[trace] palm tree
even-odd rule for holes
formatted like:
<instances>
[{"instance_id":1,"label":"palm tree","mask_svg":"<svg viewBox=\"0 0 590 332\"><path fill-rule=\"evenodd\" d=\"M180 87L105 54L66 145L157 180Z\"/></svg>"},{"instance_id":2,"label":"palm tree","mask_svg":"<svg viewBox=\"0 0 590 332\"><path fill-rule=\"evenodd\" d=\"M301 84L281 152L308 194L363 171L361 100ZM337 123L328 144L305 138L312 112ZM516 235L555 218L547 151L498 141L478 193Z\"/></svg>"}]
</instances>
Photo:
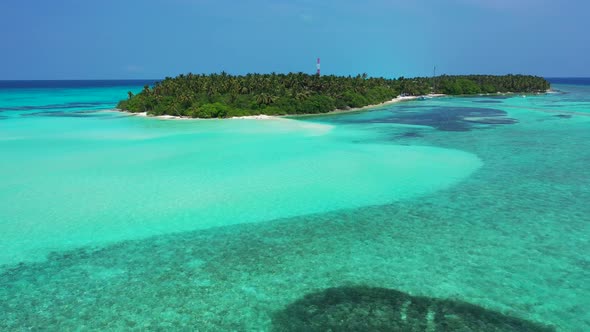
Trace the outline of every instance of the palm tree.
<instances>
[{"instance_id":1,"label":"palm tree","mask_svg":"<svg viewBox=\"0 0 590 332\"><path fill-rule=\"evenodd\" d=\"M240 108L239 112L260 112L259 106L276 104L286 113L327 112L336 104L342 108L353 104L357 106L388 100L402 92L415 95L430 92L433 84L431 78L397 79L371 78L365 73L355 76L340 77L332 75L318 76L302 73L276 74L248 74L244 76L235 76L223 73L207 75L190 73L173 78L167 77L163 80L154 84L153 89L146 85L141 92L135 95L129 91L127 101L121 103L121 108L136 111L154 110L166 114L187 114L190 107L200 107L210 103L225 103L228 107L227 116L231 116L232 110ZM455 76L439 75L437 79L436 92L451 94L467 92L474 93L497 91L531 92L536 91L543 91L549 88L549 83L540 77L517 75L495 76L483 75ZM317 102L310 104L302 101L317 97ZM313 104L313 109L304 109Z\"/></svg>"},{"instance_id":2,"label":"palm tree","mask_svg":"<svg viewBox=\"0 0 590 332\"><path fill-rule=\"evenodd\" d=\"M259 105L269 105L273 103L277 100L277 97L269 95L270 94L264 93L260 93L262 94L257 95L256 100Z\"/></svg>"}]
</instances>

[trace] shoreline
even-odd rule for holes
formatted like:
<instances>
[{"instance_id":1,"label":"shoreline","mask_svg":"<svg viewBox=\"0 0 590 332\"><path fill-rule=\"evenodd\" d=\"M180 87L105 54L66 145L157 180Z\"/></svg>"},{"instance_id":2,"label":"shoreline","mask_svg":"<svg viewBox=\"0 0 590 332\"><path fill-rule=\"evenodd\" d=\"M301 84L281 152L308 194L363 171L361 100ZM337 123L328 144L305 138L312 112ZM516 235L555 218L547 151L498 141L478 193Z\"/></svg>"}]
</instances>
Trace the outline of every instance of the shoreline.
<instances>
[{"instance_id":1,"label":"shoreline","mask_svg":"<svg viewBox=\"0 0 590 332\"><path fill-rule=\"evenodd\" d=\"M398 96L390 100L377 104L373 104L361 107L346 109L338 109L324 113L297 114L275 115L267 115L263 114L246 116L237 116L225 118L194 118L186 116L160 115L148 115L147 112L140 112L136 113L114 108L113 111L126 113L132 116L144 117L165 120L197 120L201 121L206 120L272 120L288 118L299 118L319 116L351 113L364 111L402 102L436 98L447 97L450 95L442 94L426 94L428 95L414 96ZM502 95L517 96L538 95L544 93L522 93L506 92L504 93L499 92L495 93L478 94L474 96L495 96ZM559 93L558 91L550 89L543 94L550 94ZM451 97L470 97L475 95L457 95Z\"/></svg>"},{"instance_id":2,"label":"shoreline","mask_svg":"<svg viewBox=\"0 0 590 332\"><path fill-rule=\"evenodd\" d=\"M194 118L186 116L161 115L148 115L147 112L140 112L136 113L118 109L114 109L114 111L121 112L129 114L129 116L133 116L151 118L165 120L220 120L243 119L263 120L267 120L276 119L282 116L273 116L261 114L259 115L246 116L223 118Z\"/></svg>"},{"instance_id":3,"label":"shoreline","mask_svg":"<svg viewBox=\"0 0 590 332\"><path fill-rule=\"evenodd\" d=\"M448 96L444 94L427 94L429 95L413 96L399 96L388 101L383 102L378 104L374 104L361 107L346 109L345 110L339 109L324 113L307 114L303 114L285 115L285 117L294 118L304 117L319 116L328 115L343 114L363 111L376 108L407 101L419 100L423 98L427 99L443 97Z\"/></svg>"},{"instance_id":4,"label":"shoreline","mask_svg":"<svg viewBox=\"0 0 590 332\"><path fill-rule=\"evenodd\" d=\"M424 98L430 99L431 98L445 97L445 94L427 94L429 95L415 96L399 96L390 100L378 104L374 104L361 107L346 109L337 109L326 113L304 114L271 115L260 114L258 115L243 116L224 118L194 118L186 116L160 115L148 115L147 112L140 112L136 113L118 109L113 109L114 111L126 113L132 116L144 117L165 120L241 120L269 120L285 118L294 118L316 116L339 114L357 112L389 105L401 102L417 100Z\"/></svg>"}]
</instances>

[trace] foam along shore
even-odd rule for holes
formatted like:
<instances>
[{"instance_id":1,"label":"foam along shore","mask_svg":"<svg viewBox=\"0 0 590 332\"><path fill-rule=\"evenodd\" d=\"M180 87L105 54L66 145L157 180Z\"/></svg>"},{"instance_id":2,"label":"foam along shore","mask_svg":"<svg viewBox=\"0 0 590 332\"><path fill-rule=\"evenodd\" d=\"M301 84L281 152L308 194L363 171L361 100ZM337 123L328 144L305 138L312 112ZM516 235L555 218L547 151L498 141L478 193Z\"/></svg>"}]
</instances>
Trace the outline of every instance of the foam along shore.
<instances>
[{"instance_id":1,"label":"foam along shore","mask_svg":"<svg viewBox=\"0 0 590 332\"><path fill-rule=\"evenodd\" d=\"M114 110L122 112L127 113L131 116L146 117L165 120L219 120L238 119L242 119L265 120L270 120L279 118L282 116L272 116L261 114L260 115L244 116L225 118L194 118L186 116L159 115L150 115L146 112L130 112L117 109Z\"/></svg>"},{"instance_id":2,"label":"foam along shore","mask_svg":"<svg viewBox=\"0 0 590 332\"><path fill-rule=\"evenodd\" d=\"M433 98L447 96L444 94L427 94L429 95L417 96L397 96L397 97L385 102L356 108L344 109L345 110L339 109L326 113L308 114L286 115L271 116L262 114L258 115L244 116L225 118L194 118L186 116L160 115L150 115L146 112L141 112L135 113L117 109L117 111L128 113L132 116L147 117L166 120L208 120L231 119L240 119L263 120L271 120L287 116L290 117L297 117L314 116L326 114L340 113L355 112L388 105L400 102L416 100L426 98Z\"/></svg>"},{"instance_id":3,"label":"foam along shore","mask_svg":"<svg viewBox=\"0 0 590 332\"><path fill-rule=\"evenodd\" d=\"M436 95L419 96L402 96L400 95L393 99L382 103L370 105L365 106L356 108L352 108L344 110L335 110L329 113L352 112L356 111L369 109L388 105L400 102L416 100L425 97L434 97ZM304 116L308 114L303 114L303 116ZM318 115L316 114L311 114L314 115Z\"/></svg>"},{"instance_id":4,"label":"foam along shore","mask_svg":"<svg viewBox=\"0 0 590 332\"><path fill-rule=\"evenodd\" d=\"M116 110L128 113L132 116L147 117L166 120L209 120L232 119L246 119L265 120L269 120L278 118L280 116L271 116L262 114L260 115L245 116L225 118L194 118L186 116L159 115L158 116L150 115L146 112L142 112L136 113L119 110Z\"/></svg>"}]
</instances>

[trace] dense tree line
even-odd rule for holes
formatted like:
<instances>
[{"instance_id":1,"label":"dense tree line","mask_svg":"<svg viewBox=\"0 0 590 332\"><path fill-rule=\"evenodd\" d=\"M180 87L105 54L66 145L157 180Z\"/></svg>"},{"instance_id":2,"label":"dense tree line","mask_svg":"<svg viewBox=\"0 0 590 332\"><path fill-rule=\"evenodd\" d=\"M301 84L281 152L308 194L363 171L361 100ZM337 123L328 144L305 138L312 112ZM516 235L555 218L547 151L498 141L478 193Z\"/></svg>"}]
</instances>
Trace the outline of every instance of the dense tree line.
<instances>
[{"instance_id":1,"label":"dense tree line","mask_svg":"<svg viewBox=\"0 0 590 332\"><path fill-rule=\"evenodd\" d=\"M401 77L397 79L369 78L366 74L346 77L329 75L321 76L300 73L278 74L249 74L242 76L234 76L223 72L219 74L204 75L194 74L180 75L175 78L168 77L152 86L146 86L137 96L129 91L129 98L118 103L118 108L133 112L147 112L152 115L172 115L205 118L219 118L237 116L265 114L274 115L323 113L339 109L346 109L376 104L390 100L401 94L418 96L433 93L440 93L454 95L508 92L526 93L547 91L549 83L541 77L518 75L495 76L487 75L452 76L440 76L433 78L407 78Z\"/></svg>"}]
</instances>

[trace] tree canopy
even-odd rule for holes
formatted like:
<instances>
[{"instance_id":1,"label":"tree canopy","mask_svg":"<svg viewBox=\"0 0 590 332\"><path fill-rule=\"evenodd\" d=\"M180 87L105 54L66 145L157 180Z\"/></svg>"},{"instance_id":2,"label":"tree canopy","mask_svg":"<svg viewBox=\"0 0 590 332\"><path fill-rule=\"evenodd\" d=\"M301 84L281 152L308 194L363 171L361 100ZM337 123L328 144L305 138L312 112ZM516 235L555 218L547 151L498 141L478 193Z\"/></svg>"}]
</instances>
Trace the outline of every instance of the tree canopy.
<instances>
[{"instance_id":1,"label":"tree canopy","mask_svg":"<svg viewBox=\"0 0 590 332\"><path fill-rule=\"evenodd\" d=\"M174 78L168 77L151 87L146 85L139 94L128 93L128 99L119 102L118 108L132 112L146 112L151 115L170 115L200 118L220 118L261 114L276 115L315 114L366 106L381 103L392 99L401 94L417 96L432 93L440 93L450 95L465 95L502 92L526 93L545 92L550 86L546 80L537 76L515 75L495 76L487 75L448 76L388 79L384 78L370 78L365 74L353 76L336 76L332 75L320 76L301 73L277 74L251 74L236 76L224 72L217 74L182 74Z\"/></svg>"}]
</instances>

